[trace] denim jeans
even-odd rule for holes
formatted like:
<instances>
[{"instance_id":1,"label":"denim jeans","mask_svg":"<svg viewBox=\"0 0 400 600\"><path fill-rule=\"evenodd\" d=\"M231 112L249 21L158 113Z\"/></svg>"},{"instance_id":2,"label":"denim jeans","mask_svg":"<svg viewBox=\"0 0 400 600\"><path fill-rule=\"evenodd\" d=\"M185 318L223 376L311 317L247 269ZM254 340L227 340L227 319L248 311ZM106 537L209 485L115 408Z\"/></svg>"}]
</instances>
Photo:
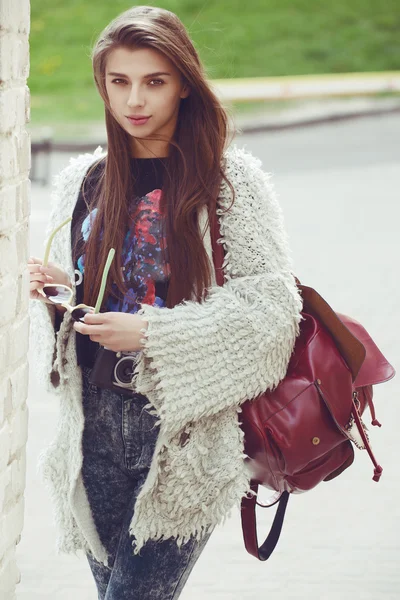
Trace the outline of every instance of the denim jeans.
<instances>
[{"instance_id":1,"label":"denim jeans","mask_svg":"<svg viewBox=\"0 0 400 600\"><path fill-rule=\"evenodd\" d=\"M157 418L142 409L149 399L137 393L130 397L111 390L99 388L89 382L90 369L83 366L83 407L85 422L82 443L83 458L82 475L93 517L99 536L110 557L109 568L96 561L90 553L86 555L97 587L99 600L177 600L196 562L210 537L210 532L199 542L192 538L179 548L173 538L160 541L149 540L142 548L139 555L133 555L132 539L129 533L129 526L134 510L136 498L146 478L151 462L158 433L158 426L154 426Z\"/></svg>"}]
</instances>

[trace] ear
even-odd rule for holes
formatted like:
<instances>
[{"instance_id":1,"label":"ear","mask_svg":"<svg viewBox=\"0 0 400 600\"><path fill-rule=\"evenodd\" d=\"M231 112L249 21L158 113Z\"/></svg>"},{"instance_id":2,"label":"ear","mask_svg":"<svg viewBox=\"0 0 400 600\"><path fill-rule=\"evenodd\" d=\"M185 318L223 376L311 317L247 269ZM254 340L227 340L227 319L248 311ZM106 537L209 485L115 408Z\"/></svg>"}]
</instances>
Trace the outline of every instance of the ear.
<instances>
[{"instance_id":1,"label":"ear","mask_svg":"<svg viewBox=\"0 0 400 600\"><path fill-rule=\"evenodd\" d=\"M188 84L184 84L184 85L180 94L181 99L186 98L190 95L191 90Z\"/></svg>"}]
</instances>

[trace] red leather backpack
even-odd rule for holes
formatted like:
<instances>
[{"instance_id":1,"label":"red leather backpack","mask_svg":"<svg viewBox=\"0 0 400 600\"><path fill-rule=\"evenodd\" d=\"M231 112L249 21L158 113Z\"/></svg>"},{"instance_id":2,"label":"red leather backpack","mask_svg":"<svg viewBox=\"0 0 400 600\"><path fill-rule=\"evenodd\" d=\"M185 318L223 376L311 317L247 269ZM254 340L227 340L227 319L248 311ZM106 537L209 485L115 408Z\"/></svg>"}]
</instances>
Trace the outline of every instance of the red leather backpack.
<instances>
[{"instance_id":1,"label":"red leather backpack","mask_svg":"<svg viewBox=\"0 0 400 600\"><path fill-rule=\"evenodd\" d=\"M263 562L270 557L279 539L289 495L310 490L322 481L328 481L340 475L354 461L354 446L367 451L374 465L373 481L379 481L382 471L373 454L365 426L361 418L367 405L370 409L373 425L381 426L376 418L372 399L374 385L391 379L396 373L361 324L346 315L335 313L326 301L313 289L303 285L295 278L303 299L302 322L285 377L273 391L268 390L256 398L242 404L241 427L244 432L245 459L250 473L253 495L242 499L241 512L244 543L248 552ZM260 548L258 544L256 524L256 504L263 507L272 506L279 502L271 531ZM215 242L220 236L218 219L214 219L211 236L217 284L223 286L223 270L224 248ZM275 497L269 505L262 505L256 500L259 484L275 491Z\"/></svg>"}]
</instances>

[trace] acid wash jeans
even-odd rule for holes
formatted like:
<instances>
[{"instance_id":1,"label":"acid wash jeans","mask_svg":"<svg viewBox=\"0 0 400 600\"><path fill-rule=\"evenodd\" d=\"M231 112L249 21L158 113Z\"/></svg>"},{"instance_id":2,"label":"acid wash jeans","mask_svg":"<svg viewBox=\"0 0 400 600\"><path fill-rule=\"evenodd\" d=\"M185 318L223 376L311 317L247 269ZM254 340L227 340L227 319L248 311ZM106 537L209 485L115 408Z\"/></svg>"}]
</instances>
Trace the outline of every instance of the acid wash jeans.
<instances>
[{"instance_id":1,"label":"acid wash jeans","mask_svg":"<svg viewBox=\"0 0 400 600\"><path fill-rule=\"evenodd\" d=\"M110 557L110 568L96 561L90 553L86 555L97 587L99 600L178 600L191 571L210 537L211 531L200 542L192 538L179 548L173 538L161 541L148 540L138 555L134 555L129 528L137 496L149 470L159 428L155 423L157 418L142 408L148 403L147 397L136 393L132 397L110 390L102 389L89 382L90 369L82 365L83 389L82 397L85 422L82 443L83 458L82 475L93 517L100 538Z\"/></svg>"}]
</instances>

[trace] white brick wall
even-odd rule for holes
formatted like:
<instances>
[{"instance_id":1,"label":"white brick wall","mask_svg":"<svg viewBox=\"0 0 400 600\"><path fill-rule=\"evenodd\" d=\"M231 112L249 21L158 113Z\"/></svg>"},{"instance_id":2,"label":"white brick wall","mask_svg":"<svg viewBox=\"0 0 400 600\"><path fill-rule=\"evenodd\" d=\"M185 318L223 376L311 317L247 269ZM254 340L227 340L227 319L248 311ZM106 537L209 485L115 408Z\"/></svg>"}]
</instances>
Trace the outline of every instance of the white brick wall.
<instances>
[{"instance_id":1,"label":"white brick wall","mask_svg":"<svg viewBox=\"0 0 400 600\"><path fill-rule=\"evenodd\" d=\"M29 0L0 0L0 596L1 600L16 600L16 584L22 579L15 558L15 548L22 534L24 514L24 496L26 465L25 447L27 438L28 412L26 402L28 386L28 370L27 355L29 339L29 281L26 269L29 247L29 198L30 138L25 126L29 119L29 91L26 84L29 71L29 45L30 7Z\"/></svg>"}]
</instances>

